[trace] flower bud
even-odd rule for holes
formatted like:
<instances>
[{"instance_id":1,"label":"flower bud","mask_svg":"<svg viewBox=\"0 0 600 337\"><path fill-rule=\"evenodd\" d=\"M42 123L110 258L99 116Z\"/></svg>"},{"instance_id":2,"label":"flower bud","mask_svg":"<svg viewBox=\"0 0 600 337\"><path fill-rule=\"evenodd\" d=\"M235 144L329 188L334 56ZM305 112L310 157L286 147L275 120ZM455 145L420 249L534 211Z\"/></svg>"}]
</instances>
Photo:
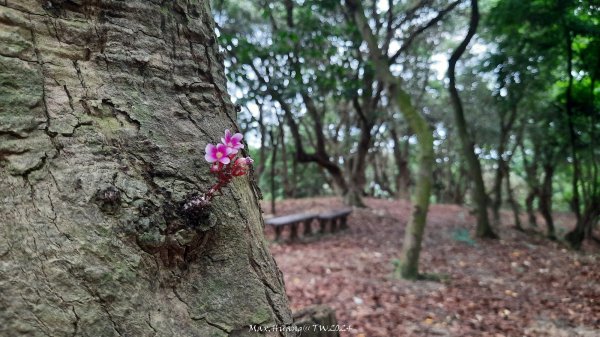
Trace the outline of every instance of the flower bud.
<instances>
[{"instance_id":1,"label":"flower bud","mask_svg":"<svg viewBox=\"0 0 600 337\"><path fill-rule=\"evenodd\" d=\"M215 162L212 166L211 164L210 170L212 173L216 173L220 171L222 167L223 166L219 164L221 163Z\"/></svg>"}]
</instances>

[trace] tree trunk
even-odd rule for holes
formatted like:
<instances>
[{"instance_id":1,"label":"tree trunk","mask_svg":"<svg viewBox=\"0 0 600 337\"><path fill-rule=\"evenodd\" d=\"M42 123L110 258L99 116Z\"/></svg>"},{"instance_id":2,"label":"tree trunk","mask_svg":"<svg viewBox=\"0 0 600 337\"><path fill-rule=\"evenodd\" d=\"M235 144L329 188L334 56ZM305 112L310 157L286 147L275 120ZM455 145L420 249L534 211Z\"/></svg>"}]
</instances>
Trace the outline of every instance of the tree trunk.
<instances>
[{"instance_id":1,"label":"tree trunk","mask_svg":"<svg viewBox=\"0 0 600 337\"><path fill-rule=\"evenodd\" d=\"M391 197L395 195L396 191L392 189L392 185L389 179L386 170L387 157L380 156L378 152L374 152L368 160L371 164L373 171L373 176L374 183L371 187L371 196L374 197L378 196L375 191L375 184L384 192L388 194Z\"/></svg>"},{"instance_id":2,"label":"tree trunk","mask_svg":"<svg viewBox=\"0 0 600 337\"><path fill-rule=\"evenodd\" d=\"M409 155L409 144L407 139L404 143L400 139L395 129L391 127L390 132L394 145L393 149L394 159L398 171L396 177L396 198L403 200L410 200L410 172L408 163Z\"/></svg>"},{"instance_id":3,"label":"tree trunk","mask_svg":"<svg viewBox=\"0 0 600 337\"><path fill-rule=\"evenodd\" d=\"M407 225L402 249L400 267L400 273L403 278L414 279L420 276L418 268L422 240L426 223L430 199L433 178L432 171L434 162L433 141L433 135L431 129L425 120L414 108L411 103L408 95L397 86L393 86L390 91L393 95L396 101L397 106L405 115L417 137L419 146L417 179L415 187L415 192L413 196L411 216Z\"/></svg>"},{"instance_id":4,"label":"tree trunk","mask_svg":"<svg viewBox=\"0 0 600 337\"><path fill-rule=\"evenodd\" d=\"M266 144L267 133L267 129L264 123L264 112L263 105L256 98L255 103L257 104L259 111L258 125L259 125L258 131L260 132L260 142L259 155L258 162L254 169L255 170L255 174L258 178L259 182L265 168L267 147Z\"/></svg>"},{"instance_id":5,"label":"tree trunk","mask_svg":"<svg viewBox=\"0 0 600 337\"><path fill-rule=\"evenodd\" d=\"M402 277L408 279L415 279L420 276L418 268L422 239L426 223L430 200L433 177L432 173L434 161L433 142L433 132L427 121L415 108L408 93L402 87L401 79L393 75L383 53L379 48L376 37L371 29L365 16L361 2L356 0L346 0L345 2L353 17L363 38L369 49L369 57L377 73L378 80L385 84L389 94L395 105L402 113L417 138L418 144L418 168L415 189L412 199L413 204L410 218L407 225L401 254L399 270Z\"/></svg>"},{"instance_id":6,"label":"tree trunk","mask_svg":"<svg viewBox=\"0 0 600 337\"><path fill-rule=\"evenodd\" d=\"M291 198L293 191L293 187L290 182L288 170L288 161L285 140L285 135L284 124L282 120L279 124L279 142L281 149L282 166L281 171L281 177L283 184L284 198Z\"/></svg>"},{"instance_id":7,"label":"tree trunk","mask_svg":"<svg viewBox=\"0 0 600 337\"><path fill-rule=\"evenodd\" d=\"M291 176L293 189L292 191L291 198L295 198L297 197L298 187L298 180L299 176L298 171L298 162L294 156L292 156L292 178Z\"/></svg>"},{"instance_id":8,"label":"tree trunk","mask_svg":"<svg viewBox=\"0 0 600 337\"><path fill-rule=\"evenodd\" d=\"M361 186L351 183L344 197L344 203L349 206L352 206L361 208L365 208L366 206L363 201L364 187L359 187Z\"/></svg>"},{"instance_id":9,"label":"tree trunk","mask_svg":"<svg viewBox=\"0 0 600 337\"><path fill-rule=\"evenodd\" d=\"M282 278L263 238L263 225L256 192L247 177L239 178L214 199L206 223L184 217L180 207L190 193L207 190L214 182L202 152L208 142L218 142L224 129L236 129L234 109L226 93L224 71L218 53L208 1L20 1L4 1L0 8L0 29L3 33L0 61L0 224L0 336L217 336L248 335L248 325L292 324Z\"/></svg>"},{"instance_id":10,"label":"tree trunk","mask_svg":"<svg viewBox=\"0 0 600 337\"><path fill-rule=\"evenodd\" d=\"M584 211L582 215L582 222L583 234L584 240L587 236L587 238L593 238L593 232L595 225L596 227L600 218L600 209L597 204L600 204L600 197L596 196L596 197L588 202L586 202ZM575 248L580 248L580 246L575 246Z\"/></svg>"},{"instance_id":11,"label":"tree trunk","mask_svg":"<svg viewBox=\"0 0 600 337\"><path fill-rule=\"evenodd\" d=\"M505 162L502 156L505 150L504 141L505 137L501 136L500 141L498 148L498 156L496 172L494 179L492 211L494 223L495 223L497 227L500 223L500 209L502 205L502 184L504 176L505 170ZM503 131L500 132L503 133Z\"/></svg>"},{"instance_id":12,"label":"tree trunk","mask_svg":"<svg viewBox=\"0 0 600 337\"><path fill-rule=\"evenodd\" d=\"M276 196L277 192L275 179L276 175L276 168L277 160L276 160L278 148L278 142L274 132L271 129L270 133L270 137L272 146L270 172L270 180L271 202L271 213L276 215Z\"/></svg>"},{"instance_id":13,"label":"tree trunk","mask_svg":"<svg viewBox=\"0 0 600 337\"><path fill-rule=\"evenodd\" d=\"M450 84L449 88L454 114L455 120L465 159L472 179L474 183L473 200L476 206L477 220L477 227L476 232L478 237L485 238L497 238L497 236L493 231L489 222L487 210L487 196L481 170L481 165L474 151L474 144L468 131L461 100L456 88L455 67L457 62L465 50L471 39L475 34L478 25L479 17L478 4L477 0L471 0L471 11L470 22L467 36L452 54L449 61L448 74Z\"/></svg>"},{"instance_id":14,"label":"tree trunk","mask_svg":"<svg viewBox=\"0 0 600 337\"><path fill-rule=\"evenodd\" d=\"M509 204L510 204L514 219L514 227L518 230L523 231L523 228L521 224L520 217L519 203L515 200L513 191L511 186L510 179L510 172L507 172L506 177L506 185L508 200Z\"/></svg>"},{"instance_id":15,"label":"tree trunk","mask_svg":"<svg viewBox=\"0 0 600 337\"><path fill-rule=\"evenodd\" d=\"M461 205L465 204L465 194L469 187L468 174L461 163L458 170L458 176L454 185L453 194L451 199L454 204Z\"/></svg>"},{"instance_id":16,"label":"tree trunk","mask_svg":"<svg viewBox=\"0 0 600 337\"><path fill-rule=\"evenodd\" d=\"M573 76L572 72L573 64L573 38L569 29L565 27L567 62L568 83L566 93L566 101L565 106L567 114L567 118L569 131L569 137L573 170L572 181L571 183L573 192L573 196L571 202L571 207L577 218L576 227L564 237L574 248L579 249L585 237L585 222L582 218L581 204L579 190L581 169L579 157L577 151L578 142L577 131L574 124L573 99Z\"/></svg>"},{"instance_id":17,"label":"tree trunk","mask_svg":"<svg viewBox=\"0 0 600 337\"><path fill-rule=\"evenodd\" d=\"M554 166L551 164L545 164L543 168L544 172L544 177L540 192L539 203L540 212L545 220L547 228L547 235L549 239L555 240L556 238L554 225L552 215L552 196L553 192L552 187L552 182L554 174Z\"/></svg>"},{"instance_id":18,"label":"tree trunk","mask_svg":"<svg viewBox=\"0 0 600 337\"><path fill-rule=\"evenodd\" d=\"M363 199L364 190L366 182L365 172L366 170L366 159L371 143L371 134L372 124L362 123L360 139L359 140L356 154L351 162L349 182L347 192L344 197L345 204L351 206L364 208L366 206L362 199Z\"/></svg>"},{"instance_id":19,"label":"tree trunk","mask_svg":"<svg viewBox=\"0 0 600 337\"><path fill-rule=\"evenodd\" d=\"M537 189L530 189L526 197L525 202L530 227L536 228L537 226L537 220L534 208L534 201L538 194Z\"/></svg>"},{"instance_id":20,"label":"tree trunk","mask_svg":"<svg viewBox=\"0 0 600 337\"><path fill-rule=\"evenodd\" d=\"M539 198L540 193L538 173L538 168L539 148L534 145L533 152L533 159L530 163L528 160L528 155L525 150L522 142L518 145L520 146L523 160L523 164L526 176L525 182L526 181L528 188L528 193L525 200L525 203L528 216L529 226L535 228L537 227L537 218L535 212L534 203L536 198Z\"/></svg>"}]
</instances>

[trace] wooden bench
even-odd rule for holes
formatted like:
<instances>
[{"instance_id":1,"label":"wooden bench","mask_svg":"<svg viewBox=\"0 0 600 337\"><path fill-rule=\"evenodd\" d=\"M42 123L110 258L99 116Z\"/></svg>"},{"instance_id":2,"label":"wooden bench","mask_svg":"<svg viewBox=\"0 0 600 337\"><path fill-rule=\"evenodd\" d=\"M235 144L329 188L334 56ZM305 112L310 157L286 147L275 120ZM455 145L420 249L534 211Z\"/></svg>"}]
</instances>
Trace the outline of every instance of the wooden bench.
<instances>
[{"instance_id":1,"label":"wooden bench","mask_svg":"<svg viewBox=\"0 0 600 337\"><path fill-rule=\"evenodd\" d=\"M291 225L290 236L290 240L295 240L298 236L298 225L303 222L304 226L304 234L307 235L311 234L311 222L319 215L315 213L298 213L300 214L295 214L272 218L265 220L265 224L269 225L274 227L276 237L275 238L276 240L280 239L282 231L286 225Z\"/></svg>"},{"instance_id":2,"label":"wooden bench","mask_svg":"<svg viewBox=\"0 0 600 337\"><path fill-rule=\"evenodd\" d=\"M346 209L334 210L330 211L319 214L318 218L320 226L320 231L323 235L326 230L326 225L329 221L330 225L330 230L333 234L338 228L338 223L340 229L344 230L348 228L347 225L347 218L352 212L352 208L344 208Z\"/></svg>"},{"instance_id":3,"label":"wooden bench","mask_svg":"<svg viewBox=\"0 0 600 337\"><path fill-rule=\"evenodd\" d=\"M298 226L302 223L304 226L304 237L312 234L311 224L314 219L318 219L320 226L320 233L324 235L327 223L331 223L330 230L333 234L338 228L347 230L347 218L351 213L353 209L347 208L343 209L327 211L319 214L313 213L301 213L288 215L266 219L265 224L273 227L275 231L275 240L279 240L285 226L290 225L290 239L294 240L298 238Z\"/></svg>"}]
</instances>

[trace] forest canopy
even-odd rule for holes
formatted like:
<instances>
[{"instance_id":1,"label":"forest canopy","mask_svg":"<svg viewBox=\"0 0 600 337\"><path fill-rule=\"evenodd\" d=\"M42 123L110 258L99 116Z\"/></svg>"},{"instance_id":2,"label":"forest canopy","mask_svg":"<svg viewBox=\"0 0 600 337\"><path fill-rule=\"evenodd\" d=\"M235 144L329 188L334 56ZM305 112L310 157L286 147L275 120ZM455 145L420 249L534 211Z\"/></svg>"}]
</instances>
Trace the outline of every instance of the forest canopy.
<instances>
[{"instance_id":1,"label":"forest canopy","mask_svg":"<svg viewBox=\"0 0 600 337\"><path fill-rule=\"evenodd\" d=\"M543 0L453 1L221 1L212 2L232 95L241 108L240 116L242 129L253 141L250 146L257 160L261 190L271 199L331 194L343 196L349 205L362 205L361 197L407 198L418 189L423 177L432 175L431 192L433 202L468 204L492 208L492 218L497 221L502 207L529 214L529 225L536 226L535 210L542 213L549 237L556 238L551 211L573 211L578 220L576 228L565 237L576 247L591 234L600 216L600 178L598 173L600 106L597 96L600 64L600 7L594 0L568 1ZM452 87L456 88L462 115L456 115ZM432 158L425 160L427 133L431 136ZM523 228L518 215L514 225ZM456 64L448 72L448 61ZM483 185L483 193L476 193L479 185ZM415 122L412 114L425 123ZM427 132L418 128L426 124Z\"/></svg>"}]
</instances>

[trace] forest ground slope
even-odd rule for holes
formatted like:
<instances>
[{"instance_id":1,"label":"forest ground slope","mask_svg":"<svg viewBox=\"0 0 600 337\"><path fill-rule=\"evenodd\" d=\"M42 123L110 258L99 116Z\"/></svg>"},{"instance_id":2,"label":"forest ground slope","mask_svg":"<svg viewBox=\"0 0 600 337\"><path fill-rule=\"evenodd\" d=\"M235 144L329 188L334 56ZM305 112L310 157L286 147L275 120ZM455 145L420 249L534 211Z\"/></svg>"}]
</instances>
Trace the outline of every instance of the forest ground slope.
<instances>
[{"instance_id":1,"label":"forest ground slope","mask_svg":"<svg viewBox=\"0 0 600 337\"><path fill-rule=\"evenodd\" d=\"M409 282L395 277L394 273L410 209L408 202L366 199L368 209L355 209L349 220L349 230L292 243L287 242L271 243L271 249L284 275L287 291L294 309L315 304L325 304L335 308L339 324L352 327L341 336L382 337L409 336L600 336L600 247L588 243L581 252L570 251L561 244L547 240L541 235L522 233L511 228L511 213L503 214L504 223L497 231L502 239L494 241L473 240L469 233L476 225L468 209L454 205L433 205L430 210L421 259L421 271L443 278L440 282L427 281ZM277 202L277 215L344 207L337 198L311 198ZM573 226L574 218L567 214L556 214L557 233L563 234ZM543 222L540 217L538 232L543 232ZM263 208L269 210L269 205L265 202ZM267 229L268 238L273 234Z\"/></svg>"}]
</instances>

